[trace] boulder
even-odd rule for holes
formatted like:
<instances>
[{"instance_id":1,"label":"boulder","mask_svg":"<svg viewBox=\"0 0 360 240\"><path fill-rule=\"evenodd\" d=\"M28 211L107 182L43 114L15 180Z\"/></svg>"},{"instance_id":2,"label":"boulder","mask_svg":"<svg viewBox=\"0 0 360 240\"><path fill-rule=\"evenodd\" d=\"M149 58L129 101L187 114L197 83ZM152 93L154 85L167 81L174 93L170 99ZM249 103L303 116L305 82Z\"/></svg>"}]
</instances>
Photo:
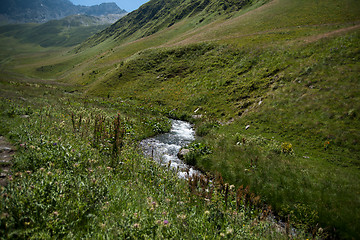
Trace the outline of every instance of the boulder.
<instances>
[{"instance_id":1,"label":"boulder","mask_svg":"<svg viewBox=\"0 0 360 240\"><path fill-rule=\"evenodd\" d=\"M190 152L190 150L185 148L182 148L178 153L177 155L179 159L184 160L186 155Z\"/></svg>"}]
</instances>

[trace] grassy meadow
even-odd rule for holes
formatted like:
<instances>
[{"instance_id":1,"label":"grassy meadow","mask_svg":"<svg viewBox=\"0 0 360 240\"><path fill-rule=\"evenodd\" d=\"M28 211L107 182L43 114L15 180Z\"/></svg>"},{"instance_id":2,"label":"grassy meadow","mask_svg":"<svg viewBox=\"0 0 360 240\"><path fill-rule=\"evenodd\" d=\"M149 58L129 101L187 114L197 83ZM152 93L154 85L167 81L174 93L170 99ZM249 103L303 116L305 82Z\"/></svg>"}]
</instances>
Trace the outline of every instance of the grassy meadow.
<instances>
[{"instance_id":1,"label":"grassy meadow","mask_svg":"<svg viewBox=\"0 0 360 240\"><path fill-rule=\"evenodd\" d=\"M213 154L199 157L194 163L203 171L220 171L226 180L232 183L248 184L278 211L285 216L296 209L299 204L306 204L307 208L302 211L316 211L317 219L324 226L335 225L347 234L357 234L358 210L360 188L358 184L359 174L359 106L358 71L360 35L358 31L328 40L297 47L238 50L234 50L232 46L211 44L199 44L174 49L146 51L118 66L116 73L105 82L89 86L88 94L99 95L121 96L142 101L151 101L181 112L184 119L191 119L191 115L202 115L202 120L195 119L199 141L213 148ZM283 154L281 146L288 141L292 146L293 154ZM250 164L256 160L258 165L256 169L252 169ZM281 213L284 207L288 212ZM250 125L249 129L245 130L246 125Z\"/></svg>"},{"instance_id":2,"label":"grassy meadow","mask_svg":"<svg viewBox=\"0 0 360 240\"><path fill-rule=\"evenodd\" d=\"M225 183L221 178L214 179L211 184L207 178L197 178L190 181L179 179L176 173L143 156L137 145L137 140L169 130L169 120L161 113L164 109L129 100L98 98L84 98L79 94L70 92L67 86L48 82L24 81L12 76L7 76L11 81L2 79L1 116L1 134L6 136L16 145L17 153L13 160L12 175L8 177L8 185L1 188L1 214L0 223L1 239L76 239L80 238L91 239L183 239L196 238L219 239L223 238L238 239L287 239L286 231L267 219L268 209L259 208L259 198L244 188L236 188ZM304 233L298 232L297 237L306 237Z\"/></svg>"},{"instance_id":3,"label":"grassy meadow","mask_svg":"<svg viewBox=\"0 0 360 240\"><path fill-rule=\"evenodd\" d=\"M15 52L1 45L1 135L7 136L18 148L13 167L14 174L8 186L2 189L1 229L7 238L147 238L165 239L236 238L240 239L325 238L356 239L360 237L360 147L360 94L359 89L360 51L360 3L354 0L338 1L333 0L319 1L276 0L262 1L238 11L204 16L205 12L187 16L166 28L158 21L121 38L112 37L105 31L72 48L25 45L1 36L0 41L11 45ZM193 122L198 138L189 148L191 153L184 159L214 179L215 185L208 184L203 178L188 182L177 179L175 173L162 168L143 156L137 146L139 140L169 130L169 117ZM280 232L277 225L265 220L266 212L270 204L276 216L288 225ZM290 226L298 228L297 235L289 235Z\"/></svg>"}]
</instances>

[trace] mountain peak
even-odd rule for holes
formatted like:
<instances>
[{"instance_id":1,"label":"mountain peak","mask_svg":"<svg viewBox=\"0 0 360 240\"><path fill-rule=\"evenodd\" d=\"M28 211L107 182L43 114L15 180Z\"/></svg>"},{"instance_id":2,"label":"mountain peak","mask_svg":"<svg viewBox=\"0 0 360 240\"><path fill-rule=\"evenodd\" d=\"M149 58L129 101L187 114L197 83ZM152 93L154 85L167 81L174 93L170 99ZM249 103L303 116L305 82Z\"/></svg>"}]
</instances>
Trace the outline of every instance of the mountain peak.
<instances>
[{"instance_id":1,"label":"mountain peak","mask_svg":"<svg viewBox=\"0 0 360 240\"><path fill-rule=\"evenodd\" d=\"M120 9L116 3L114 2L110 2L108 3L101 3L101 4L88 7L84 7L88 9L85 12L85 14L89 15L98 16L112 14L124 14L127 12L124 10ZM82 5L81 7L83 7Z\"/></svg>"},{"instance_id":2,"label":"mountain peak","mask_svg":"<svg viewBox=\"0 0 360 240\"><path fill-rule=\"evenodd\" d=\"M68 0L34 0L30 1L16 0L3 0L0 9L0 16L3 18L8 19L9 22L15 22L20 23L33 22L42 23L50 20L59 19L72 15L83 14L94 16L103 16L111 14L116 14L120 16L126 14L126 11L120 8L119 8L117 4L113 2L109 3L103 3L99 5L89 6L74 5L73 3Z\"/></svg>"}]
</instances>

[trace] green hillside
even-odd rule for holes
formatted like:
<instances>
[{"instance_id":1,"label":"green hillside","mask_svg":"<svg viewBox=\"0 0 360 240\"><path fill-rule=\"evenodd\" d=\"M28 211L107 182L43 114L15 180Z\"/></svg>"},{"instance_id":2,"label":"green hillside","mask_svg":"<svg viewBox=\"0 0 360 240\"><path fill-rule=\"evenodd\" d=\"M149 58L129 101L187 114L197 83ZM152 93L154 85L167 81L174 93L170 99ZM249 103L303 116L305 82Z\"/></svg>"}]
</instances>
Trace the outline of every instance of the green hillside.
<instances>
[{"instance_id":1,"label":"green hillside","mask_svg":"<svg viewBox=\"0 0 360 240\"><path fill-rule=\"evenodd\" d=\"M121 41L126 38L137 39L151 35L164 29L168 28L185 19L190 19L196 25L188 26L186 27L195 28L205 25L217 19L229 18L239 11L254 5L258 6L267 2L263 0L248 1L250 0L227 0L223 1L203 0L193 1L189 0L171 1L158 0L156 1L151 1L143 5L138 9L130 13L107 29L89 39L84 45L87 46L93 46L107 38L114 38Z\"/></svg>"},{"instance_id":2,"label":"green hillside","mask_svg":"<svg viewBox=\"0 0 360 240\"><path fill-rule=\"evenodd\" d=\"M80 15L75 16L70 16L60 20L53 20L43 24L15 24L0 26L0 34L4 37L10 37L15 39L21 43L26 43L38 45L42 47L67 47L76 45L87 39L87 38L109 26L109 24L104 24L99 18L90 16Z\"/></svg>"},{"instance_id":3,"label":"green hillside","mask_svg":"<svg viewBox=\"0 0 360 240\"><path fill-rule=\"evenodd\" d=\"M247 186L267 204L271 205L277 216L292 225L315 235L320 232L331 237L343 239L360 238L360 144L360 92L359 88L360 52L360 2L356 0L337 1L333 0L318 1L300 0L244 1L180 0L166 1L152 0L138 9L76 47L28 54L14 55L9 59L2 60L4 68L9 75L15 73L38 79L51 79L79 92L83 97L109 99L109 107L129 101L136 107L138 103L146 109L156 108L155 115L160 119L166 117L187 120L195 124L198 137L185 161L205 172L220 173L225 181L231 184ZM195 147L202 146L212 150L203 152ZM136 141L146 136L137 136Z\"/></svg>"}]
</instances>

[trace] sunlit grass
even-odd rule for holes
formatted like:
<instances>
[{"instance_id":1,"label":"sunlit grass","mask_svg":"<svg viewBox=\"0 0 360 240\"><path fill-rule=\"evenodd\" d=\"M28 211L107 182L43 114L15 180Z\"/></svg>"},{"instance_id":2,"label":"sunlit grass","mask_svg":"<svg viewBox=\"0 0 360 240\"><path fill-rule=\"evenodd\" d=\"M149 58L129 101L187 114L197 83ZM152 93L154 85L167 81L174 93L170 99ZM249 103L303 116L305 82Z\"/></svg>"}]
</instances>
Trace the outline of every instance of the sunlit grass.
<instances>
[{"instance_id":1,"label":"sunlit grass","mask_svg":"<svg viewBox=\"0 0 360 240\"><path fill-rule=\"evenodd\" d=\"M7 59L2 59L2 70L11 71L42 79L54 79L71 85L61 90L68 92L79 90L71 95L61 95L61 108L48 109L49 104L57 106L59 102L48 96L60 94L50 85L26 85L34 79L25 79L19 84L10 83L6 78L14 75L3 75L1 92L4 98L27 98L26 104L9 105L3 102L4 109L8 109L1 127L4 135L24 121L19 116L26 114L36 106L43 107L51 112L66 112L65 125L71 133L67 143L73 145L79 144L78 151L92 152L92 148L82 143L78 133L72 136L73 128L68 107L75 111L76 123L81 118L95 120L89 108L101 109L101 113L113 120L119 111L132 128L134 141L157 133L153 127L162 121L164 132L168 127L165 116L186 119L194 122L201 137L198 141L211 149L212 154L197 154L192 160L203 171L219 171L227 182L250 186L251 190L258 194L286 220L288 213L292 214L291 222L301 227L310 229L318 224L342 238L358 237L359 207L359 112L359 29L350 28L359 24L359 1L310 1L280 0L273 1L253 11L241 11L229 18L212 16L199 25L200 16L185 19L148 37L137 39L144 33L140 31L126 39L108 39L90 48L84 45L79 49L53 49L49 52L33 53L44 49L34 46L29 53L16 55L26 50L19 47L13 56L10 50L19 44L4 38L8 45L2 45ZM171 231L155 221L175 222L175 215L170 219L159 219L160 213L154 217L146 214L140 218L133 216L138 208L147 211L148 203L138 200L149 197L146 188L156 187L137 181L141 176L120 175L123 179L111 175L117 185L122 186L127 191L116 193L111 190L122 205L131 207L132 211L129 215L116 215L116 211L107 212L113 217L106 223L106 215L100 215L102 224L91 219L100 231L95 234L115 236L116 228L127 234L120 237L150 236L149 228L156 228L155 235L165 237L177 229L189 229L177 224ZM136 162L147 163L129 147ZM128 204L120 201L123 196L136 200ZM112 210L125 209L109 201ZM170 208L166 204L160 209L168 213ZM141 235L134 235L134 229L141 229ZM124 193L130 190L134 187L136 194ZM283 151L290 143L292 151ZM82 137L94 133L89 129ZM200 222L205 219L198 217L193 221ZM126 226L133 231L123 230L121 226ZM9 114L13 116L10 122L6 120ZM87 102L82 96L92 99ZM55 117L45 116L53 121ZM140 164L134 167L142 169ZM218 231L214 236L221 236Z\"/></svg>"},{"instance_id":2,"label":"sunlit grass","mask_svg":"<svg viewBox=\"0 0 360 240\"><path fill-rule=\"evenodd\" d=\"M70 97L63 87L39 83L23 84L15 80L11 82L2 82L3 89L10 89L16 94L1 98L1 134L6 135L17 148L17 153L13 160L12 174L7 177L9 185L1 188L0 207L1 211L0 232L4 238L34 238L39 239L62 238L166 238L198 238L219 239L223 238L242 239L287 239L284 229L277 231L278 226L266 219L267 213L262 214L263 209L248 203L259 204L259 198L249 193L247 188L237 188L224 183L220 178L209 185L209 180L196 178L192 181L179 179L175 171L163 167L150 159L146 159L138 148L136 140L158 133L159 123L164 131L168 131L168 121L160 113L158 108L144 108L144 103L94 98L83 99L74 94ZM20 100L15 92L27 90ZM125 135L116 135L118 127ZM306 238L300 231L297 236Z\"/></svg>"}]
</instances>

